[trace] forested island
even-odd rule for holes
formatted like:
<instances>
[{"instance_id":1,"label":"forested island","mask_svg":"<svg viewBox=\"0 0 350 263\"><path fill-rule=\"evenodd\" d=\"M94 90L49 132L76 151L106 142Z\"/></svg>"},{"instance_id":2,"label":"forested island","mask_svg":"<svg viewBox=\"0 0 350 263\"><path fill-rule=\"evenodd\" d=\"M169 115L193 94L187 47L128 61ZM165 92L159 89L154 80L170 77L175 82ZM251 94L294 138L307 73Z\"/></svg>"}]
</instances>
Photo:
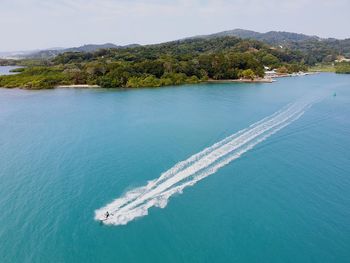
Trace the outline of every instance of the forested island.
<instances>
[{"instance_id":1,"label":"forested island","mask_svg":"<svg viewBox=\"0 0 350 263\"><path fill-rule=\"evenodd\" d=\"M45 89L69 85L97 85L104 88L124 88L155 87L203 82L210 80L226 80L263 78L266 69L273 69L278 73L290 73L302 71L307 71L309 66L325 62L336 55L343 54L333 49L319 49L319 52L296 48L297 44L284 46L272 45L262 41L253 39L244 39L229 35L220 36L198 37L158 44L145 46L134 45L120 48L104 48L94 51L83 52L79 51L67 51L46 59L0 60L0 65L20 65L25 67L17 70L17 75L0 76L0 87L12 88L17 87L29 89ZM340 73L349 73L350 64L346 62L341 62L336 64L335 70ZM310 46L314 41L307 40ZM307 44L298 44L304 47Z\"/></svg>"}]
</instances>

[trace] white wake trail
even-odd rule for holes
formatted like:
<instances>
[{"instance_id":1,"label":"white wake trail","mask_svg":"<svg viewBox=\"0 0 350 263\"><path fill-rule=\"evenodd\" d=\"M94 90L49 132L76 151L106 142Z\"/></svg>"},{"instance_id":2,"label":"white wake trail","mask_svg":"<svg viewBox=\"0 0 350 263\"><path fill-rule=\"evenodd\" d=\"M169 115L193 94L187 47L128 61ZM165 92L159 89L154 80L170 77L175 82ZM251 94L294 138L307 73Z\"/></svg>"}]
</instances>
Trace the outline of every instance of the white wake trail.
<instances>
[{"instance_id":1,"label":"white wake trail","mask_svg":"<svg viewBox=\"0 0 350 263\"><path fill-rule=\"evenodd\" d=\"M95 211L95 220L103 220L104 224L122 225L126 224L134 219L148 214L148 209L154 206L159 207L165 207L170 197L177 193L182 193L183 189L194 184L217 171L251 149L256 145L296 120L302 116L305 110L311 106L313 102L303 101L299 101L286 107L270 116L236 133L192 156L186 160L179 163L161 175L158 179L150 181L147 185L129 191L123 196L115 200L106 206ZM105 213L109 212L109 217L105 219Z\"/></svg>"}]
</instances>

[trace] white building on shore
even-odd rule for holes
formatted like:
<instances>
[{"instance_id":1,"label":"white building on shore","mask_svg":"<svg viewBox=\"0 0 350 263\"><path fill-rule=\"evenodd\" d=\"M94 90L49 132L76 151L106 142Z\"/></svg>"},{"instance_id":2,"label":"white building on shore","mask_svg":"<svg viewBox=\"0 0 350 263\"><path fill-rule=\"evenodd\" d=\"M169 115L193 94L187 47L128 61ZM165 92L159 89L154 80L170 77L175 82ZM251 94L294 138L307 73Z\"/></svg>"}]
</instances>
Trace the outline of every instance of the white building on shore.
<instances>
[{"instance_id":1,"label":"white building on shore","mask_svg":"<svg viewBox=\"0 0 350 263\"><path fill-rule=\"evenodd\" d=\"M265 77L270 78L274 77L278 74L277 73L273 68L273 70L269 70L271 69L265 66Z\"/></svg>"}]
</instances>

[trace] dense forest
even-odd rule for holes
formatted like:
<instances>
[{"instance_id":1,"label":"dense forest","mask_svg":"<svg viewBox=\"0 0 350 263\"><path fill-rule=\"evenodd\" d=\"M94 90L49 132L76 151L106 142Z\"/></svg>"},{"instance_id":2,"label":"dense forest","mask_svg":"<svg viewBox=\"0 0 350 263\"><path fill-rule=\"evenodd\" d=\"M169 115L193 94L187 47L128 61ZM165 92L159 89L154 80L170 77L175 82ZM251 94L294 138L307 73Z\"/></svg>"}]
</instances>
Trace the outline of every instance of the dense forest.
<instances>
[{"instance_id":1,"label":"dense forest","mask_svg":"<svg viewBox=\"0 0 350 263\"><path fill-rule=\"evenodd\" d=\"M221 37L210 39L190 39L154 45L118 49L103 49L93 52L67 52L59 55L52 59L43 61L31 60L30 62L25 60L17 64L27 63L27 68L21 69L19 74L0 77L0 87L23 87L29 89L51 88L58 85L83 84L98 85L105 88L122 87L142 87L146 86L155 87L170 85L176 85L188 83L196 83L210 79L219 80L228 79L264 77L264 66L277 69L283 72L294 72L307 69L304 63L304 56L301 52L284 49L277 49L255 40L244 40L234 37Z\"/></svg>"},{"instance_id":2,"label":"dense forest","mask_svg":"<svg viewBox=\"0 0 350 263\"><path fill-rule=\"evenodd\" d=\"M18 64L26 67L18 70L18 75L0 76L0 86L9 88L18 87L30 89L52 88L59 85L85 84L90 85L96 85L106 88L119 88L154 87L202 82L210 79L215 80L236 79L240 78L251 79L263 77L266 67L281 73L289 73L301 71L306 71L308 67L320 62L331 62L339 55L349 54L350 40L334 40L320 41L313 37L289 33L267 33L268 39L289 40L285 46L274 46L251 38L243 39L228 35L207 37L203 36L153 45L143 46L135 45L119 48L106 48L78 53L75 49L58 54L52 58L44 59L0 60L0 65ZM348 72L348 64L343 63L336 66L336 72L343 73Z\"/></svg>"},{"instance_id":3,"label":"dense forest","mask_svg":"<svg viewBox=\"0 0 350 263\"><path fill-rule=\"evenodd\" d=\"M316 63L324 63L333 62L339 56L350 57L350 38L341 40L332 38L321 38L317 36L311 36L303 34L277 31L272 31L264 33L241 29L235 29L233 30L225 31L210 35L196 37L199 38L213 38L225 36L233 36L245 39L252 39L260 41L272 46L301 52L306 55L304 57L305 64L312 65Z\"/></svg>"},{"instance_id":4,"label":"dense forest","mask_svg":"<svg viewBox=\"0 0 350 263\"><path fill-rule=\"evenodd\" d=\"M7 76L0 76L0 87L20 87L30 89L52 88L56 86L78 84L97 85L107 88L121 87L125 88L144 87L154 87L202 82L210 79L215 80L236 79L240 78L253 79L264 76L265 66L280 73L290 73L300 71L306 71L310 66L324 70L331 70L340 73L349 73L349 63L337 63L334 68L334 61L338 58L350 57L350 39L340 40L328 38L324 39L318 37L294 33L273 31L262 33L239 29L214 34L189 38L182 40L153 45L143 46L135 44L126 46L117 46L113 44L93 45L85 45L80 47L56 50L43 50L17 60L0 60L0 65L20 65L26 68L16 70L19 74Z\"/></svg>"}]
</instances>

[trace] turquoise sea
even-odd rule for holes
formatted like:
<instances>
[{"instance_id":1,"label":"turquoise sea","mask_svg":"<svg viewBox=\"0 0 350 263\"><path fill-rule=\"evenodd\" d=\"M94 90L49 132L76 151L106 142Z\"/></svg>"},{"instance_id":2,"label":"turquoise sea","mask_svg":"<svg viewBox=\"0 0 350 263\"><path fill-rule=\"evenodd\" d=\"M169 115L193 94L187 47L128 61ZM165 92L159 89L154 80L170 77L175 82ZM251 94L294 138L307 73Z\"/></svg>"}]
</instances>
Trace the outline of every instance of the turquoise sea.
<instances>
[{"instance_id":1,"label":"turquoise sea","mask_svg":"<svg viewBox=\"0 0 350 263\"><path fill-rule=\"evenodd\" d=\"M86 89L64 89L33 91L0 89L0 263L33 262L322 262L350 262L350 75L323 74L310 76L285 78L271 84L205 84L153 89L121 90ZM314 103L288 125L272 134L214 173L170 198L166 208L150 207L148 215L132 220L125 225L105 225L94 220L96 210L103 207L136 187L143 186L183 160L243 129L260 120L306 97Z\"/></svg>"}]
</instances>

